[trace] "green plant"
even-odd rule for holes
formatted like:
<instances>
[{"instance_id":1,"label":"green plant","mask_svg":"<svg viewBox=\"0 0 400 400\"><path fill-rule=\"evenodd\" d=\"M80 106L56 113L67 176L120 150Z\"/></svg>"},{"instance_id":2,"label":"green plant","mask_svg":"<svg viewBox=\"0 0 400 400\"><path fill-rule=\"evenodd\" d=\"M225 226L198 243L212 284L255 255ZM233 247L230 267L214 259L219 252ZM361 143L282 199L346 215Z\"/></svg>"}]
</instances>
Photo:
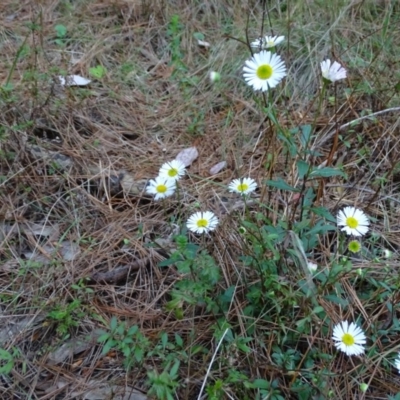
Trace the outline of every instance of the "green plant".
<instances>
[{"instance_id":1,"label":"green plant","mask_svg":"<svg viewBox=\"0 0 400 400\"><path fill-rule=\"evenodd\" d=\"M57 324L57 332L63 336L67 334L71 328L79 326L81 319L85 314L81 309L81 300L75 299L65 306L56 306L53 310L48 313L48 317L54 320Z\"/></svg>"},{"instance_id":2,"label":"green plant","mask_svg":"<svg viewBox=\"0 0 400 400\"><path fill-rule=\"evenodd\" d=\"M107 74L107 70L104 66L100 65L95 66L97 67L93 67L89 69L89 74L93 77L100 80L101 79Z\"/></svg>"},{"instance_id":3,"label":"green plant","mask_svg":"<svg viewBox=\"0 0 400 400\"><path fill-rule=\"evenodd\" d=\"M172 15L168 25L167 31L167 35L170 41L169 47L171 52L171 63L174 67L175 70L174 75L178 75L183 72L187 71L187 67L183 61L183 55L181 49L181 39L183 26L180 20L179 14Z\"/></svg>"},{"instance_id":4,"label":"green plant","mask_svg":"<svg viewBox=\"0 0 400 400\"><path fill-rule=\"evenodd\" d=\"M286 399L282 395L279 389L279 381L275 379L271 382L265 379L256 379L251 382L245 384L249 388L256 389L256 393L255 399L258 400L266 399L277 400L282 400Z\"/></svg>"},{"instance_id":5,"label":"green plant","mask_svg":"<svg viewBox=\"0 0 400 400\"><path fill-rule=\"evenodd\" d=\"M79 280L77 284L75 284L71 285L71 288L79 293L90 294L90 295L94 293L94 290L86 285L88 280L83 278Z\"/></svg>"},{"instance_id":6,"label":"green plant","mask_svg":"<svg viewBox=\"0 0 400 400\"><path fill-rule=\"evenodd\" d=\"M54 28L56 35L56 37L54 41L58 46L62 47L66 45L67 43L67 34L68 32L66 27L64 26L66 25L58 24L54 27Z\"/></svg>"},{"instance_id":7,"label":"green plant","mask_svg":"<svg viewBox=\"0 0 400 400\"><path fill-rule=\"evenodd\" d=\"M169 258L159 263L161 267L174 264L183 278L177 282L171 292L172 299L167 303L167 310L173 310L175 314L178 318L183 318L185 305L205 305L207 309L212 310L218 307L214 299L209 295L220 279L220 270L212 257L204 250L200 251L199 246L189 242L187 237L183 235L179 235L174 238L177 245L177 250L173 252Z\"/></svg>"},{"instance_id":8,"label":"green plant","mask_svg":"<svg viewBox=\"0 0 400 400\"><path fill-rule=\"evenodd\" d=\"M14 348L12 353L2 348L0 348L0 374L3 374L8 375L12 370L14 366L15 361L15 357L18 356L19 352L16 348Z\"/></svg>"},{"instance_id":9,"label":"green plant","mask_svg":"<svg viewBox=\"0 0 400 400\"><path fill-rule=\"evenodd\" d=\"M161 373L159 373L155 370L146 372L148 378L147 383L149 386L148 394L156 396L157 399L162 400L175 400L175 392L179 385L178 381L179 377L178 373L180 365L180 361L178 360L172 364L172 367L169 363Z\"/></svg>"},{"instance_id":10,"label":"green plant","mask_svg":"<svg viewBox=\"0 0 400 400\"><path fill-rule=\"evenodd\" d=\"M122 352L124 359L123 364L126 369L130 369L135 364L141 364L144 360L146 354L150 347L150 342L140 331L138 325L135 325L128 327L125 322L118 322L117 318L114 316L110 319L109 331L103 331L98 340L99 343L104 343L102 353L106 354L113 349Z\"/></svg>"}]
</instances>

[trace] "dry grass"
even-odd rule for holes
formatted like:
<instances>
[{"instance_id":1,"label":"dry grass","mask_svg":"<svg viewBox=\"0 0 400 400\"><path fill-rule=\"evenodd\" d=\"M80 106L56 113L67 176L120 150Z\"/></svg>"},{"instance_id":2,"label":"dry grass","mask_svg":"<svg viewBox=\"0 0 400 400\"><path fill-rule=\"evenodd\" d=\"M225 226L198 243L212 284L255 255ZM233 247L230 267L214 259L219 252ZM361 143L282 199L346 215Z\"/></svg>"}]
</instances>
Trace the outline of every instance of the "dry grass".
<instances>
[{"instance_id":1,"label":"dry grass","mask_svg":"<svg viewBox=\"0 0 400 400\"><path fill-rule=\"evenodd\" d=\"M0 65L1 94L0 277L0 347L15 355L11 372L0 376L0 390L4 399L89 399L95 389L102 390L96 399L114 398L103 388L106 383L117 391L132 387L147 392L147 371L163 371L162 360L157 352L125 371L121 352L111 351L104 356L97 341L99 329L107 329L113 316L130 325L138 325L149 349L158 344L163 331L172 344L176 333L183 337L183 349L163 349L164 353L181 359L176 399L196 399L221 333L228 322L235 336L251 337L249 352L242 352L233 339L220 349L207 382L223 381L226 399L256 398L240 381L228 381L232 369L248 378L275 381L283 397L305 399L293 389L309 369L326 371L308 386L320 392L317 398L376 399L400 392L400 380L385 359L400 343L396 336L398 295L392 276L398 274L399 149L398 109L344 129L332 164L343 167L348 179L328 179L318 201L333 214L344 205L360 206L373 217L375 256L384 248L396 253L390 262L377 257L353 260L354 268L366 269L376 282L386 282L390 289L377 285L374 289L359 280L355 288L351 273L341 275L340 283L321 289L312 303L298 287L302 274L289 261L280 277L281 292L276 294L282 313L268 303L262 311L251 317L243 311L249 304L247 289L261 280L255 270L243 264L240 257L255 251L239 232L242 204L224 189L231 179L246 175L259 181L280 177L295 186L295 161L287 156L281 142L243 82L240 70L249 50L233 37L245 40L246 26L252 38L259 34L262 11L257 1L77 1L47 0L40 2L7 0L0 5L0 48L3 55ZM320 153L314 164L324 163L331 149L334 129L366 114L398 105L398 54L400 10L396 1L368 1L351 2L334 0L331 8L303 1L273 2L270 16L275 31L287 35L288 43L281 50L289 68L285 86L278 91L275 106L283 129L315 122L317 129L312 146ZM174 265L159 268L158 263L168 257L175 246L171 238L198 207L212 210L221 218L221 226L210 239L189 238L212 254L222 273L213 295L216 299L232 287L236 288L224 314L208 309L204 304L184 305L182 319L167 308L174 285L182 279ZM328 357L334 351L322 325L362 316L366 330L373 326L375 353L365 362L340 356ZM157 204L143 192L147 179L154 177L163 161L171 160L183 149L196 145L200 155L182 182L180 196ZM314 122L318 104L313 100L319 89L319 61L325 57L338 58L350 71L348 80L337 87L337 110L328 104ZM293 193L262 188L249 212L267 215L273 226L283 217L296 215ZM55 81L62 71L87 77L90 67L105 66L107 74L87 88L61 88ZM337 245L337 235L330 233L311 254L319 265L331 265ZM277 363L275 343L302 354L292 367ZM291 339L301 319L310 318L312 329L295 344ZM72 318L63 329L50 313L70 307ZM54 352L64 344L88 338L90 343L62 355ZM213 86L207 77L210 70L222 71L222 82ZM56 24L67 29L64 46L56 43ZM192 34L201 32L211 44L210 49L201 48ZM228 168L210 177L210 167L225 160ZM172 16L179 15L178 33L171 34ZM366 395L359 391L361 381L370 384ZM323 307L325 319L321 320L314 307ZM330 300L333 293L342 303ZM197 345L203 351L192 355Z\"/></svg>"}]
</instances>

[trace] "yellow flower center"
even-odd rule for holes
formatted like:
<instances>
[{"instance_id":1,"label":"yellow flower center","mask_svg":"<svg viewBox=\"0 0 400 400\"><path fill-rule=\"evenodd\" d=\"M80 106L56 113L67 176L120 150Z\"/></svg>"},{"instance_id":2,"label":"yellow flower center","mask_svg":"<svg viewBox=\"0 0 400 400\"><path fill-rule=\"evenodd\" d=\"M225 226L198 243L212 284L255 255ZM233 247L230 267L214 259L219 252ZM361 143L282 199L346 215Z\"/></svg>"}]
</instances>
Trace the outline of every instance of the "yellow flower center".
<instances>
[{"instance_id":1,"label":"yellow flower center","mask_svg":"<svg viewBox=\"0 0 400 400\"><path fill-rule=\"evenodd\" d=\"M159 184L156 188L156 191L159 193L165 193L167 190L167 186L163 184Z\"/></svg>"},{"instance_id":2,"label":"yellow flower center","mask_svg":"<svg viewBox=\"0 0 400 400\"><path fill-rule=\"evenodd\" d=\"M355 253L359 252L361 248L361 244L357 241L351 241L348 246L348 248L351 252Z\"/></svg>"},{"instance_id":3,"label":"yellow flower center","mask_svg":"<svg viewBox=\"0 0 400 400\"><path fill-rule=\"evenodd\" d=\"M345 333L342 337L342 342L347 346L351 346L355 344L355 341L354 336L348 333Z\"/></svg>"},{"instance_id":4,"label":"yellow flower center","mask_svg":"<svg viewBox=\"0 0 400 400\"><path fill-rule=\"evenodd\" d=\"M248 190L249 186L249 185L245 183L242 183L237 186L237 190L240 192L244 192Z\"/></svg>"},{"instance_id":5,"label":"yellow flower center","mask_svg":"<svg viewBox=\"0 0 400 400\"><path fill-rule=\"evenodd\" d=\"M170 177L174 177L179 174L178 173L177 169L173 168L171 168L170 170L169 168L168 175Z\"/></svg>"},{"instance_id":6,"label":"yellow flower center","mask_svg":"<svg viewBox=\"0 0 400 400\"><path fill-rule=\"evenodd\" d=\"M208 226L208 220L203 218L204 219L199 219L197 222L197 226L200 228L204 228Z\"/></svg>"},{"instance_id":7,"label":"yellow flower center","mask_svg":"<svg viewBox=\"0 0 400 400\"><path fill-rule=\"evenodd\" d=\"M269 47L274 47L275 45L274 41L270 40L266 42L268 48Z\"/></svg>"},{"instance_id":8,"label":"yellow flower center","mask_svg":"<svg viewBox=\"0 0 400 400\"><path fill-rule=\"evenodd\" d=\"M257 68L256 74L259 79L265 80L269 79L272 75L273 74L273 70L271 66L267 64L263 64Z\"/></svg>"},{"instance_id":9,"label":"yellow flower center","mask_svg":"<svg viewBox=\"0 0 400 400\"><path fill-rule=\"evenodd\" d=\"M347 217L346 220L346 225L352 229L356 229L358 227L359 223L357 219L353 217Z\"/></svg>"}]
</instances>

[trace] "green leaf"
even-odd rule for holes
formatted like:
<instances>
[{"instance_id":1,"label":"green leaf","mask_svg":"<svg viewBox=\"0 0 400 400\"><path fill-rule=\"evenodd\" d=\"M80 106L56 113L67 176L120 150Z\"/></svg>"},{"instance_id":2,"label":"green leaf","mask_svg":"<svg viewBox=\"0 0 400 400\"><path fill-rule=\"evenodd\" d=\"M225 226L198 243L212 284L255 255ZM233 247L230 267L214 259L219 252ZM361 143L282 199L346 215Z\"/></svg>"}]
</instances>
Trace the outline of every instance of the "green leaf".
<instances>
[{"instance_id":1,"label":"green leaf","mask_svg":"<svg viewBox=\"0 0 400 400\"><path fill-rule=\"evenodd\" d=\"M345 177L345 173L335 168L329 167L326 167L322 168L313 170L309 176L311 179L314 178L321 178L319 177L325 178L335 176L341 176Z\"/></svg>"},{"instance_id":2,"label":"green leaf","mask_svg":"<svg viewBox=\"0 0 400 400\"><path fill-rule=\"evenodd\" d=\"M130 347L124 347L122 350L123 355L127 358L128 357L130 356L132 351Z\"/></svg>"},{"instance_id":3,"label":"green leaf","mask_svg":"<svg viewBox=\"0 0 400 400\"><path fill-rule=\"evenodd\" d=\"M312 206L314 202L315 196L315 194L313 188L309 187L306 191L303 196L303 211L306 211L307 208Z\"/></svg>"},{"instance_id":4,"label":"green leaf","mask_svg":"<svg viewBox=\"0 0 400 400\"><path fill-rule=\"evenodd\" d=\"M105 342L106 341L110 338L110 334L108 333L104 333L98 337L97 341L101 343L101 342Z\"/></svg>"},{"instance_id":5,"label":"green leaf","mask_svg":"<svg viewBox=\"0 0 400 400\"><path fill-rule=\"evenodd\" d=\"M182 308L175 308L174 311L175 316L178 320L182 320L184 317L184 313Z\"/></svg>"},{"instance_id":6,"label":"green leaf","mask_svg":"<svg viewBox=\"0 0 400 400\"><path fill-rule=\"evenodd\" d=\"M251 350L251 348L245 344L240 342L237 344L237 348L245 353L249 353Z\"/></svg>"},{"instance_id":7,"label":"green leaf","mask_svg":"<svg viewBox=\"0 0 400 400\"><path fill-rule=\"evenodd\" d=\"M161 336L161 339L162 347L165 349L167 345L168 341L168 334L165 332L163 332Z\"/></svg>"},{"instance_id":8,"label":"green leaf","mask_svg":"<svg viewBox=\"0 0 400 400\"><path fill-rule=\"evenodd\" d=\"M14 365L14 362L13 355L9 352L3 349L0 349L0 373L2 374L6 374L10 373Z\"/></svg>"},{"instance_id":9,"label":"green leaf","mask_svg":"<svg viewBox=\"0 0 400 400\"><path fill-rule=\"evenodd\" d=\"M106 354L115 346L116 342L113 340L108 340L105 344L102 350L102 353L103 355Z\"/></svg>"},{"instance_id":10,"label":"green leaf","mask_svg":"<svg viewBox=\"0 0 400 400\"><path fill-rule=\"evenodd\" d=\"M172 367L170 371L170 376L176 378L176 376L180 366L180 361L178 360L177 359L175 363Z\"/></svg>"},{"instance_id":11,"label":"green leaf","mask_svg":"<svg viewBox=\"0 0 400 400\"><path fill-rule=\"evenodd\" d=\"M266 183L268 186L275 187L279 189L284 190L295 192L300 192L300 189L297 189L287 184L282 178L278 178L277 180L268 180Z\"/></svg>"},{"instance_id":12,"label":"green leaf","mask_svg":"<svg viewBox=\"0 0 400 400\"><path fill-rule=\"evenodd\" d=\"M164 260L158 263L159 268L160 267L164 267L169 266L175 264L177 260L175 259L170 258L165 260Z\"/></svg>"},{"instance_id":13,"label":"green leaf","mask_svg":"<svg viewBox=\"0 0 400 400\"><path fill-rule=\"evenodd\" d=\"M307 235L322 234L324 234L329 231L336 231L337 229L337 227L332 225L320 223L317 223L312 229L307 232Z\"/></svg>"},{"instance_id":14,"label":"green leaf","mask_svg":"<svg viewBox=\"0 0 400 400\"><path fill-rule=\"evenodd\" d=\"M303 180L304 178L308 173L310 169L310 165L306 162L302 160L298 160L297 163L297 167L298 171L299 179Z\"/></svg>"},{"instance_id":15,"label":"green leaf","mask_svg":"<svg viewBox=\"0 0 400 400\"><path fill-rule=\"evenodd\" d=\"M335 295L328 295L324 296L324 299L332 302L336 304L338 304L344 307L347 307L349 304L348 300L339 298Z\"/></svg>"},{"instance_id":16,"label":"green leaf","mask_svg":"<svg viewBox=\"0 0 400 400\"><path fill-rule=\"evenodd\" d=\"M267 380L261 379L255 379L252 383L252 385L250 385L254 388L263 389L269 389L270 385L270 384Z\"/></svg>"},{"instance_id":17,"label":"green leaf","mask_svg":"<svg viewBox=\"0 0 400 400\"><path fill-rule=\"evenodd\" d=\"M111 319L110 323L110 327L113 332L116 329L118 322L116 317L114 315Z\"/></svg>"},{"instance_id":18,"label":"green leaf","mask_svg":"<svg viewBox=\"0 0 400 400\"><path fill-rule=\"evenodd\" d=\"M228 304L232 302L232 299L236 289L236 286L232 285L227 289L225 291L219 298L222 303L228 303Z\"/></svg>"},{"instance_id":19,"label":"green leaf","mask_svg":"<svg viewBox=\"0 0 400 400\"><path fill-rule=\"evenodd\" d=\"M136 346L134 353L134 357L138 362L142 361L144 354L144 349L137 347Z\"/></svg>"},{"instance_id":20,"label":"green leaf","mask_svg":"<svg viewBox=\"0 0 400 400\"><path fill-rule=\"evenodd\" d=\"M175 333L175 341L177 345L177 346L182 347L183 347L183 340L181 336L179 334Z\"/></svg>"},{"instance_id":21,"label":"green leaf","mask_svg":"<svg viewBox=\"0 0 400 400\"><path fill-rule=\"evenodd\" d=\"M56 32L57 37L59 38L63 38L65 37L67 33L67 29L64 25L60 24L59 24L54 27L54 28Z\"/></svg>"},{"instance_id":22,"label":"green leaf","mask_svg":"<svg viewBox=\"0 0 400 400\"><path fill-rule=\"evenodd\" d=\"M199 249L199 246L193 243L188 243L186 246L184 254L187 258L194 259L196 258L196 255Z\"/></svg>"},{"instance_id":23,"label":"green leaf","mask_svg":"<svg viewBox=\"0 0 400 400\"><path fill-rule=\"evenodd\" d=\"M107 71L107 69L101 65L98 65L98 66L90 68L89 70L89 74L93 77L97 79L101 79L106 75Z\"/></svg>"},{"instance_id":24,"label":"green leaf","mask_svg":"<svg viewBox=\"0 0 400 400\"><path fill-rule=\"evenodd\" d=\"M181 261L176 264L178 271L182 274L186 274L191 272L191 267L193 263L192 260L184 260L186 261Z\"/></svg>"},{"instance_id":25,"label":"green leaf","mask_svg":"<svg viewBox=\"0 0 400 400\"><path fill-rule=\"evenodd\" d=\"M0 87L2 92L8 92L8 93L13 91L14 87L14 85L10 82L5 84Z\"/></svg>"},{"instance_id":26,"label":"green leaf","mask_svg":"<svg viewBox=\"0 0 400 400\"><path fill-rule=\"evenodd\" d=\"M203 33L199 32L195 32L194 34L193 32L193 37L198 40L203 41L204 41L205 37Z\"/></svg>"},{"instance_id":27,"label":"green leaf","mask_svg":"<svg viewBox=\"0 0 400 400\"><path fill-rule=\"evenodd\" d=\"M336 218L324 207L311 207L310 210L311 211L317 215L318 215L322 217L331 222L336 223Z\"/></svg>"},{"instance_id":28,"label":"green leaf","mask_svg":"<svg viewBox=\"0 0 400 400\"><path fill-rule=\"evenodd\" d=\"M304 229L310 227L311 221L310 219L304 219L300 222L296 222L294 225L294 228L295 232L299 232Z\"/></svg>"},{"instance_id":29,"label":"green leaf","mask_svg":"<svg viewBox=\"0 0 400 400\"><path fill-rule=\"evenodd\" d=\"M315 314L318 314L322 312L326 312L325 311L324 307L320 306L316 306L313 310L312 312Z\"/></svg>"},{"instance_id":30,"label":"green leaf","mask_svg":"<svg viewBox=\"0 0 400 400\"><path fill-rule=\"evenodd\" d=\"M116 329L115 331L117 335L123 335L125 330L125 324L123 323L121 323Z\"/></svg>"},{"instance_id":31,"label":"green leaf","mask_svg":"<svg viewBox=\"0 0 400 400\"><path fill-rule=\"evenodd\" d=\"M300 128L301 132L300 139L300 141L303 147L306 147L308 144L310 140L312 129L311 125L302 125Z\"/></svg>"}]
</instances>

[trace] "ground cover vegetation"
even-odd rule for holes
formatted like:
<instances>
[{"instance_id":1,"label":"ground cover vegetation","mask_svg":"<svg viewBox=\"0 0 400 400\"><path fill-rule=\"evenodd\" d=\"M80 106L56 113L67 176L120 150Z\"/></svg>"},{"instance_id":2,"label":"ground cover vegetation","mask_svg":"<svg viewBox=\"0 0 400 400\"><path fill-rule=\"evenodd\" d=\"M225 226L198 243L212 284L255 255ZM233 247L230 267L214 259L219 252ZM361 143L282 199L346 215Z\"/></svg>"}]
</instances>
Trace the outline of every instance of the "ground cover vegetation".
<instances>
[{"instance_id":1,"label":"ground cover vegetation","mask_svg":"<svg viewBox=\"0 0 400 400\"><path fill-rule=\"evenodd\" d=\"M324 1L285 0L257 1L221 0L125 1L121 0L7 0L0 3L0 296L0 391L2 399L370 399L400 399L399 244L400 6L396 0Z\"/></svg>"}]
</instances>

